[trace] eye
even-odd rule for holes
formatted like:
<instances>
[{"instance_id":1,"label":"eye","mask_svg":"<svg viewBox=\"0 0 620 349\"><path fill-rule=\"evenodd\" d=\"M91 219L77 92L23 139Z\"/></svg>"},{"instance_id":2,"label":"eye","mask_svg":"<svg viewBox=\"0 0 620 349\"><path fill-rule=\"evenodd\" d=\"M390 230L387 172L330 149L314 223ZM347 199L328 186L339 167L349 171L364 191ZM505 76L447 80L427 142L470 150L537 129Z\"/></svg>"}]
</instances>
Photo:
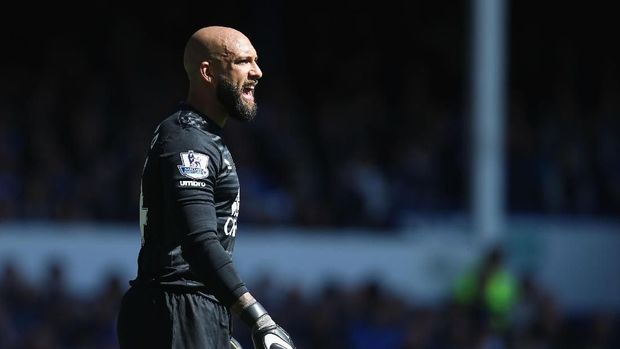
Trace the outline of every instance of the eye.
<instances>
[{"instance_id":1,"label":"eye","mask_svg":"<svg viewBox=\"0 0 620 349\"><path fill-rule=\"evenodd\" d=\"M234 61L235 63L240 65L243 64L251 64L259 62L257 57L253 57L249 56L247 57L241 57Z\"/></svg>"}]
</instances>

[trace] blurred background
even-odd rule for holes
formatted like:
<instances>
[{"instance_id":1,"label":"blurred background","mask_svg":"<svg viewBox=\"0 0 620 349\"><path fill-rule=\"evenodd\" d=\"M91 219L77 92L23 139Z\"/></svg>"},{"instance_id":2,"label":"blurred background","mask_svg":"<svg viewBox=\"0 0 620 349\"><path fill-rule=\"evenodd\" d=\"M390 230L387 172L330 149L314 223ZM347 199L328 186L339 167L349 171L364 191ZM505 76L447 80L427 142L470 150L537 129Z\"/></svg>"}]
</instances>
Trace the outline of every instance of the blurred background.
<instances>
[{"instance_id":1,"label":"blurred background","mask_svg":"<svg viewBox=\"0 0 620 349\"><path fill-rule=\"evenodd\" d=\"M299 349L320 348L384 349L551 348L620 348L620 51L617 43L616 13L608 3L542 3L538 1L475 0L450 3L390 0L364 5L354 1L295 3L280 0L208 3L185 0L173 3L128 4L97 2L63 7L56 4L17 4L14 12L4 12L0 92L0 348L116 348L115 318L121 296L134 276L139 245L138 204L140 173L152 131L185 97L187 84L181 61L186 39L199 27L218 24L236 27L250 37L259 54L264 76L256 90L260 113L252 124L228 123L224 135L238 167L242 194L235 261L245 282L277 320L292 334ZM234 328L241 343L250 348L249 335L240 323Z\"/></svg>"}]
</instances>

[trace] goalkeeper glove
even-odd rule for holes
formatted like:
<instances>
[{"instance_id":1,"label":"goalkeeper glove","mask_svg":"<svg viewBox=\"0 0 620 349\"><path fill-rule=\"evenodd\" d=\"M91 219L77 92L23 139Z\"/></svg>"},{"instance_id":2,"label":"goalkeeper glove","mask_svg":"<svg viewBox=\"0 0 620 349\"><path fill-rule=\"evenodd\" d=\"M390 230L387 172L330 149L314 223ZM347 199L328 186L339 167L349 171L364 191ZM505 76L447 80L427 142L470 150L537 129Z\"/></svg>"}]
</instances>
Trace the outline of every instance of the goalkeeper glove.
<instances>
[{"instance_id":1,"label":"goalkeeper glove","mask_svg":"<svg viewBox=\"0 0 620 349\"><path fill-rule=\"evenodd\" d=\"M241 311L240 316L243 321L252 328L252 341L255 349L296 349L289 334L282 328L273 321L265 309L257 301Z\"/></svg>"}]
</instances>

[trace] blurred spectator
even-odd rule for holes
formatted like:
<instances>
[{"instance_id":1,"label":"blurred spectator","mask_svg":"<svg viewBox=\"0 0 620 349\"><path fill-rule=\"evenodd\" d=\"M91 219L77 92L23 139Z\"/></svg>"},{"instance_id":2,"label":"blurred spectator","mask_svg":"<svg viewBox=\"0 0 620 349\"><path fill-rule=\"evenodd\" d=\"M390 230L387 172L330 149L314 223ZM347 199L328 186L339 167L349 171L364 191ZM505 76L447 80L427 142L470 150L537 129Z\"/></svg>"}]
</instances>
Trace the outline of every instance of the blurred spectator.
<instances>
[{"instance_id":1,"label":"blurred spectator","mask_svg":"<svg viewBox=\"0 0 620 349\"><path fill-rule=\"evenodd\" d=\"M504 258L504 252L501 246L493 246L486 253L481 260L477 261L476 265L469 267L456 281L454 291L454 300L456 304L465 308L477 315L473 320L476 327L483 331L491 331L503 336L507 335L507 331L518 299L518 285L515 275L507 268Z\"/></svg>"},{"instance_id":2,"label":"blurred spectator","mask_svg":"<svg viewBox=\"0 0 620 349\"><path fill-rule=\"evenodd\" d=\"M510 335L516 348L555 348L564 346L561 340L563 328L562 318L556 305L555 300L536 283L532 275L524 274L519 281L519 296L513 312L511 322Z\"/></svg>"},{"instance_id":3,"label":"blurred spectator","mask_svg":"<svg viewBox=\"0 0 620 349\"><path fill-rule=\"evenodd\" d=\"M405 307L401 300L385 293L378 283L373 282L369 282L365 287L361 287L359 293L355 296L352 307L354 311L351 315L349 327L346 332L349 338L350 347L356 349L384 349L397 348L402 346L404 334L403 329Z\"/></svg>"},{"instance_id":4,"label":"blurred spectator","mask_svg":"<svg viewBox=\"0 0 620 349\"><path fill-rule=\"evenodd\" d=\"M111 349L117 347L115 322L122 291L118 278L113 275L102 278L103 286L99 292L91 293L87 298L70 293L64 279L64 269L63 264L55 260L48 265L48 273L40 280L25 280L16 266L8 262L0 278L0 349L94 348L101 349Z\"/></svg>"},{"instance_id":5,"label":"blurred spectator","mask_svg":"<svg viewBox=\"0 0 620 349\"><path fill-rule=\"evenodd\" d=\"M618 322L618 318L615 314L608 312L601 312L593 315L593 317L588 326L588 337L589 339L585 347L587 349L607 349L618 348L620 345L620 335L618 332L620 325Z\"/></svg>"}]
</instances>

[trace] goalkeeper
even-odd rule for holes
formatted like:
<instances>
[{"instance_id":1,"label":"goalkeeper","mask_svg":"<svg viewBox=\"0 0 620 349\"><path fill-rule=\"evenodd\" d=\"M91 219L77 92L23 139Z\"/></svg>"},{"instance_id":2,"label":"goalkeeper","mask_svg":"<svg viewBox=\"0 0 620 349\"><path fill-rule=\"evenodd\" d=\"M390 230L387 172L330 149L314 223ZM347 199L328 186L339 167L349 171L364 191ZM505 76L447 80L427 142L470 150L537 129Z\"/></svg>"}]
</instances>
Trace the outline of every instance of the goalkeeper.
<instances>
[{"instance_id":1,"label":"goalkeeper","mask_svg":"<svg viewBox=\"0 0 620 349\"><path fill-rule=\"evenodd\" d=\"M241 347L232 337L231 314L236 314L251 329L253 346L258 349L294 349L291 338L252 296L239 276L232 262L240 203L239 181L232 157L223 139L222 130L228 118L244 121L253 120L257 110L254 92L262 73L257 63L257 54L249 39L243 33L231 28L214 26L200 29L192 35L185 46L184 65L189 81L188 98L155 129L143 168L140 201L141 246L138 258L137 274L123 298L117 321L120 348L187 348L216 349Z\"/></svg>"}]
</instances>

